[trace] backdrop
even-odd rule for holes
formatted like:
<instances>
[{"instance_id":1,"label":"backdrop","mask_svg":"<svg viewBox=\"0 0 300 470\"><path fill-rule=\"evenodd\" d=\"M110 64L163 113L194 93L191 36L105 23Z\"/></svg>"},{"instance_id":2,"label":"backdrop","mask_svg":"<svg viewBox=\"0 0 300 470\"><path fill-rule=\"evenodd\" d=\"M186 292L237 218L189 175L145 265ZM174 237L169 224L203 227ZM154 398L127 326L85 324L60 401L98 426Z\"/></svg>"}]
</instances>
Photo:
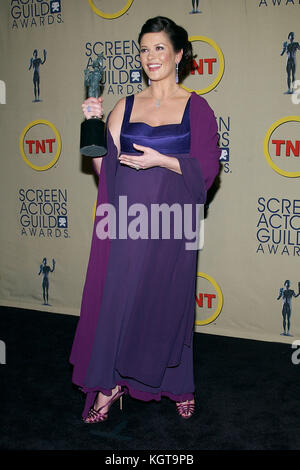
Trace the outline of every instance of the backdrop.
<instances>
[{"instance_id":1,"label":"backdrop","mask_svg":"<svg viewBox=\"0 0 300 470\"><path fill-rule=\"evenodd\" d=\"M1 239L0 304L63 314L79 315L81 298L89 254L97 188L89 157L82 157L79 151L80 125L83 120L81 104L85 97L84 70L102 51L105 57L104 104L106 115L121 97L137 92L145 86L141 71L137 38L141 25L150 17L158 15L168 16L187 29L194 48L195 57L192 69L183 86L202 95L214 110L217 119L222 151L220 177L210 194L204 228L204 248L200 251L195 298L195 331L278 342L292 342L300 333L299 261L300 255L299 128L300 85L295 72L300 53L298 41L300 37L299 22L300 5L298 0L51 0L2 0L0 4L1 47L0 106L1 132ZM289 328L284 329L283 320L290 318ZM115 294L123 284L121 278Z\"/></svg>"}]
</instances>

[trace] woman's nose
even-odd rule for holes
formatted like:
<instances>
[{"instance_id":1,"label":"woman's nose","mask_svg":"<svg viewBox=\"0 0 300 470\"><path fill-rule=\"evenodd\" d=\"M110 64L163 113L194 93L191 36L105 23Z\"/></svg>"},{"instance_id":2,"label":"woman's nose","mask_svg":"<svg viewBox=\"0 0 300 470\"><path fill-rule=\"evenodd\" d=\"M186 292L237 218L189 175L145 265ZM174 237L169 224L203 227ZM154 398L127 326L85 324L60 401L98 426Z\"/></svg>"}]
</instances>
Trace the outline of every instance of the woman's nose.
<instances>
[{"instance_id":1,"label":"woman's nose","mask_svg":"<svg viewBox=\"0 0 300 470\"><path fill-rule=\"evenodd\" d=\"M155 53L151 48L148 53L148 59L153 59L151 58L155 57Z\"/></svg>"}]
</instances>

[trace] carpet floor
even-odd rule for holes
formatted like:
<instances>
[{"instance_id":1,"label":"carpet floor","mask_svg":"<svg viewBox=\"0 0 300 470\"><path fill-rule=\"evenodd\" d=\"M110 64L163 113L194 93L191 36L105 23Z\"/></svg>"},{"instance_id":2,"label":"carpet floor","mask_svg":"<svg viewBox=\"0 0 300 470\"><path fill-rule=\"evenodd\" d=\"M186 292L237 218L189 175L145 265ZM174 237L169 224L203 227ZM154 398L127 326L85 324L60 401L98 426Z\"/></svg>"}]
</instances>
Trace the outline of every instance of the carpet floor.
<instances>
[{"instance_id":1,"label":"carpet floor","mask_svg":"<svg viewBox=\"0 0 300 470\"><path fill-rule=\"evenodd\" d=\"M71 382L72 368L68 361L78 317L5 307L0 307L0 339L6 344L6 364L0 364L0 401L1 405L0 422L0 450L133 450L180 451L207 450L300 450L300 365L293 364L291 345L233 338L196 333L194 343L194 365L196 389L196 412L190 420L183 420L177 415L174 402L165 397L159 402L141 402L126 395L123 401L123 411L116 402L112 407L107 421L93 425L84 424L80 419L85 397Z\"/></svg>"}]
</instances>

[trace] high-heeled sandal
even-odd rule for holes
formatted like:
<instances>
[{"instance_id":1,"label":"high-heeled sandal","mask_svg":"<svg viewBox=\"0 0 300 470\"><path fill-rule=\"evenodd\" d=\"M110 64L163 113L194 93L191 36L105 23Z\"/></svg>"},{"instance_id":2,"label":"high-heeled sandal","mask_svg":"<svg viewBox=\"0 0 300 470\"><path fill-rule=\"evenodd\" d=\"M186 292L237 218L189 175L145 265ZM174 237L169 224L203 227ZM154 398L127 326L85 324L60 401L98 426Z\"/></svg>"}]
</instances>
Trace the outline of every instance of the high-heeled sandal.
<instances>
[{"instance_id":1,"label":"high-heeled sandal","mask_svg":"<svg viewBox=\"0 0 300 470\"><path fill-rule=\"evenodd\" d=\"M195 402L190 401L187 401L183 402L176 402L176 405L177 411L179 415L180 416L185 419L189 419L194 413L195 409Z\"/></svg>"},{"instance_id":2,"label":"high-heeled sandal","mask_svg":"<svg viewBox=\"0 0 300 470\"><path fill-rule=\"evenodd\" d=\"M118 391L114 394L112 398L104 405L102 406L97 410L92 406L89 411L87 416L84 420L84 422L89 424L96 423L103 421L105 421L108 417L108 412L113 403L120 398L120 410L122 410L122 397L125 392L124 390L123 392L121 387L119 387ZM107 411L104 413L101 412L102 409L108 407Z\"/></svg>"}]
</instances>

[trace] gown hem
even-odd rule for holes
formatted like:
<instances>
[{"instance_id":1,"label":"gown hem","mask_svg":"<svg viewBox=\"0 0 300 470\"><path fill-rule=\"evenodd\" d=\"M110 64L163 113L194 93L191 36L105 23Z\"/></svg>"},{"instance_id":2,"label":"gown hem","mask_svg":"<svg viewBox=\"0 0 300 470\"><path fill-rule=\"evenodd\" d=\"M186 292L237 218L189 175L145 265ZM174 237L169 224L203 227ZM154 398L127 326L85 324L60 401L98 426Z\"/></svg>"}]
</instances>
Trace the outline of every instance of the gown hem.
<instances>
[{"instance_id":1,"label":"gown hem","mask_svg":"<svg viewBox=\"0 0 300 470\"><path fill-rule=\"evenodd\" d=\"M156 393L142 391L138 390L131 385L125 380L118 380L113 388L117 385L123 386L126 390L126 394L130 395L133 398L146 402L154 400L155 401L161 401L162 397L167 397L173 401L178 402L189 400L192 400L194 397L194 391L177 394L167 391L160 391ZM107 396L111 395L111 389L103 388L99 386L94 388L80 387L81 391L88 394L92 393L93 394L100 392Z\"/></svg>"}]
</instances>

